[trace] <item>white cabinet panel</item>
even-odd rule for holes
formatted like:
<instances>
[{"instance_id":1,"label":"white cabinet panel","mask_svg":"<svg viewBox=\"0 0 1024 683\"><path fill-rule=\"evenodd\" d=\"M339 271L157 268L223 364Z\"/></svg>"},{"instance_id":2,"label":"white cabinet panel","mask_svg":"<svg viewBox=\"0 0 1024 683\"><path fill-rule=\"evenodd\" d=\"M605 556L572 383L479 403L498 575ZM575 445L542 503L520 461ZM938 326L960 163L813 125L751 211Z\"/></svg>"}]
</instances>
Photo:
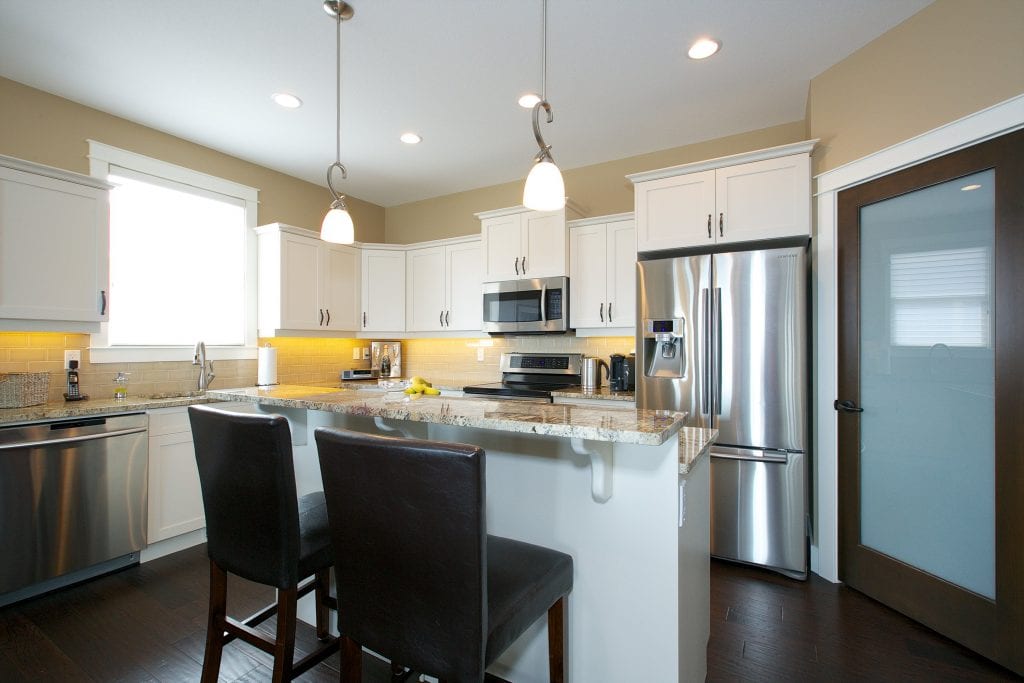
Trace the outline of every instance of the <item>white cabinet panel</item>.
<instances>
[{"instance_id":1,"label":"white cabinet panel","mask_svg":"<svg viewBox=\"0 0 1024 683\"><path fill-rule=\"evenodd\" d=\"M437 246L409 250L406 254L406 294L409 310L407 331L435 331L444 329L444 316L446 311L445 272L445 247Z\"/></svg>"},{"instance_id":2,"label":"white cabinet panel","mask_svg":"<svg viewBox=\"0 0 1024 683\"><path fill-rule=\"evenodd\" d=\"M205 518L197 465L195 459L191 431L187 421L187 407L177 407L150 411L148 538L150 544L205 527Z\"/></svg>"},{"instance_id":3,"label":"white cabinet panel","mask_svg":"<svg viewBox=\"0 0 1024 683\"><path fill-rule=\"evenodd\" d=\"M107 320L108 305L109 233L109 193L94 179L83 177L80 183L5 166L7 160L29 170L33 165L0 156L0 318L55 321L98 322ZM56 170L40 167L40 173Z\"/></svg>"},{"instance_id":4,"label":"white cabinet panel","mask_svg":"<svg viewBox=\"0 0 1024 683\"><path fill-rule=\"evenodd\" d=\"M320 276L319 265L320 261L318 240L310 238L281 234L281 318L279 327L298 330L319 328L319 290Z\"/></svg>"},{"instance_id":5,"label":"white cabinet panel","mask_svg":"<svg viewBox=\"0 0 1024 683\"><path fill-rule=\"evenodd\" d=\"M360 279L361 257L358 249L334 244L322 243L320 247L320 259L322 274L319 290L321 294L320 298L324 313L323 327L331 330L350 331L359 329L361 308Z\"/></svg>"},{"instance_id":6,"label":"white cabinet panel","mask_svg":"<svg viewBox=\"0 0 1024 683\"><path fill-rule=\"evenodd\" d=\"M798 155L749 163L720 169L716 173L716 196L718 216L721 220L717 242L738 242L809 234L810 218L810 169L806 156Z\"/></svg>"},{"instance_id":7,"label":"white cabinet panel","mask_svg":"<svg viewBox=\"0 0 1024 683\"><path fill-rule=\"evenodd\" d=\"M485 275L488 281L510 280L519 278L522 274L519 269L519 262L526 253L523 244L520 213L482 220L482 237L485 248Z\"/></svg>"},{"instance_id":8,"label":"white cabinet panel","mask_svg":"<svg viewBox=\"0 0 1024 683\"><path fill-rule=\"evenodd\" d=\"M589 219L580 225L570 224L570 314L572 328L611 328L632 327L635 322L635 290L636 234L633 219L624 214L609 217L608 222L596 222L601 219Z\"/></svg>"},{"instance_id":9,"label":"white cabinet panel","mask_svg":"<svg viewBox=\"0 0 1024 683\"><path fill-rule=\"evenodd\" d=\"M482 328L482 294L483 270L482 249L480 240L445 246L445 268L447 295L447 310L445 320L445 329L480 332Z\"/></svg>"},{"instance_id":10,"label":"white cabinet panel","mask_svg":"<svg viewBox=\"0 0 1024 683\"><path fill-rule=\"evenodd\" d=\"M567 275L566 262L566 246L567 236L564 210L550 212L529 212L522 214L522 228L525 240L522 251L523 258L520 264L520 271L528 278L560 277Z\"/></svg>"},{"instance_id":11,"label":"white cabinet panel","mask_svg":"<svg viewBox=\"0 0 1024 683\"><path fill-rule=\"evenodd\" d=\"M406 302L405 273L406 269L405 252L397 250L373 249L362 249L362 309L361 332L396 332L405 330Z\"/></svg>"},{"instance_id":12,"label":"white cabinet panel","mask_svg":"<svg viewBox=\"0 0 1024 683\"><path fill-rule=\"evenodd\" d=\"M641 252L705 244L714 242L710 227L715 209L715 170L641 183L636 187L637 249Z\"/></svg>"}]
</instances>

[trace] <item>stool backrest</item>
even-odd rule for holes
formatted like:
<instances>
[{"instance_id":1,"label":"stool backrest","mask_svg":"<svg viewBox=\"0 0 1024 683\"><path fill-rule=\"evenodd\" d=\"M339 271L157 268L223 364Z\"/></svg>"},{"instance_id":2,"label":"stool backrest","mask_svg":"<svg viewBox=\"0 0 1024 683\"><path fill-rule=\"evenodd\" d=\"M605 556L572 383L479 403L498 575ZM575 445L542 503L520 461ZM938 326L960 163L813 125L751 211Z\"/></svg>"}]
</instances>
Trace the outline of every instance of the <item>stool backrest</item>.
<instances>
[{"instance_id":1,"label":"stool backrest","mask_svg":"<svg viewBox=\"0 0 1024 683\"><path fill-rule=\"evenodd\" d=\"M235 413L203 405L188 407L206 517L208 554L222 569L253 581L281 588L294 588L302 577L297 576L300 550L298 506L289 426L285 418L278 415L259 415Z\"/></svg>"},{"instance_id":2,"label":"stool backrest","mask_svg":"<svg viewBox=\"0 0 1024 683\"><path fill-rule=\"evenodd\" d=\"M339 631L357 642L411 668L451 681L483 680L487 613L484 451L476 446L369 435L320 427L315 432L336 562L339 609Z\"/></svg>"}]
</instances>

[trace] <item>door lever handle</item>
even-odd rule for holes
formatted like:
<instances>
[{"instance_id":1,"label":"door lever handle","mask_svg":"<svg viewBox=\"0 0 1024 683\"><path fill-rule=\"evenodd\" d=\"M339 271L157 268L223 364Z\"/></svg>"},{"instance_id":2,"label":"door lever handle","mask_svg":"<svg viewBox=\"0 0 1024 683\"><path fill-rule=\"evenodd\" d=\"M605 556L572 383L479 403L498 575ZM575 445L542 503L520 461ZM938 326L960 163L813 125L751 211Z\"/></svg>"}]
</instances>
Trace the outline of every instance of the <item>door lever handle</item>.
<instances>
[{"instance_id":1,"label":"door lever handle","mask_svg":"<svg viewBox=\"0 0 1024 683\"><path fill-rule=\"evenodd\" d=\"M857 406L853 401L847 400L839 400L835 400L833 405L835 410L844 412L857 413L861 413L864 409Z\"/></svg>"}]
</instances>

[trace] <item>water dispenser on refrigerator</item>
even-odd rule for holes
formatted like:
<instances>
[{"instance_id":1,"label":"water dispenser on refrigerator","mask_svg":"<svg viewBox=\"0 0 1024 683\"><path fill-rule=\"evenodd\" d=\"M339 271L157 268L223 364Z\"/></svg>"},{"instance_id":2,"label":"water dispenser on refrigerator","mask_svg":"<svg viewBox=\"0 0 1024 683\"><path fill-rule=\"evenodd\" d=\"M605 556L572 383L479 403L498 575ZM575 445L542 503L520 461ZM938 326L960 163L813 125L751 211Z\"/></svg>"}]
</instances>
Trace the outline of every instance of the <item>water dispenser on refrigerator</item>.
<instances>
[{"instance_id":1,"label":"water dispenser on refrigerator","mask_svg":"<svg viewBox=\"0 0 1024 683\"><path fill-rule=\"evenodd\" d=\"M643 339L644 351L643 356L644 376L655 378L682 378L686 376L685 329L685 320L681 318L671 318L667 319L643 319Z\"/></svg>"}]
</instances>

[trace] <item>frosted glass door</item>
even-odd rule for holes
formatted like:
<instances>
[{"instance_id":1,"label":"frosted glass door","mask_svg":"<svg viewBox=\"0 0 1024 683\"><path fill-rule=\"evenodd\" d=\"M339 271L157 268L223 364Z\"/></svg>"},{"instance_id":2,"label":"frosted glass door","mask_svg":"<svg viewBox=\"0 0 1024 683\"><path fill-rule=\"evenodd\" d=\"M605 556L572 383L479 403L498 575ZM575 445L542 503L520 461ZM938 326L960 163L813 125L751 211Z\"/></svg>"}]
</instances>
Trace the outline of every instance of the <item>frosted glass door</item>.
<instances>
[{"instance_id":1,"label":"frosted glass door","mask_svg":"<svg viewBox=\"0 0 1024 683\"><path fill-rule=\"evenodd\" d=\"M860 544L989 599L996 598L995 546L994 343L994 171L988 170L865 206L860 211L860 406Z\"/></svg>"}]
</instances>

